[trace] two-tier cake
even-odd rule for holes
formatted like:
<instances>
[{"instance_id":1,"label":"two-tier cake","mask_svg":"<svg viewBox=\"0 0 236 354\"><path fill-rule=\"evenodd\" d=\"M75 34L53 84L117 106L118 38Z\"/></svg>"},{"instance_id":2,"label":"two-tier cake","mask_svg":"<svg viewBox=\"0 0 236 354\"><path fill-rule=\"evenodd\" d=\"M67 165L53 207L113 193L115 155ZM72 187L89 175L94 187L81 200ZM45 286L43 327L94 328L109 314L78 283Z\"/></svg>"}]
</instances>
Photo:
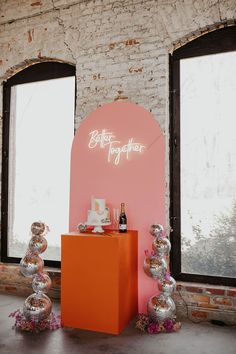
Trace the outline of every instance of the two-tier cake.
<instances>
[{"instance_id":1,"label":"two-tier cake","mask_svg":"<svg viewBox=\"0 0 236 354\"><path fill-rule=\"evenodd\" d=\"M106 205L105 199L101 199L93 198L92 196L91 203L91 208L92 209L88 210L87 220L86 224L91 226L95 226L93 230L93 232L103 232L102 226L111 224L110 223L110 213L109 209Z\"/></svg>"}]
</instances>

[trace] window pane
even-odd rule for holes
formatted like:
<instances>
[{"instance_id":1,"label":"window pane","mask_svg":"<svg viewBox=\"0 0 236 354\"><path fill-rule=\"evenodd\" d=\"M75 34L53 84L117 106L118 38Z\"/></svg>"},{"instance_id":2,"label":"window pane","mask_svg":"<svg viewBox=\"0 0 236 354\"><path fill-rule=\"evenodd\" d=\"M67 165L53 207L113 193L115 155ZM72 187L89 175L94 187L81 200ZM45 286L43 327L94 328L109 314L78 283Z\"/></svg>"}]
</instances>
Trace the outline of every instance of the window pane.
<instances>
[{"instance_id":1,"label":"window pane","mask_svg":"<svg viewBox=\"0 0 236 354\"><path fill-rule=\"evenodd\" d=\"M180 60L181 124L181 222L182 272L197 274L232 277L236 277L236 136L235 132L236 122L235 112L236 108L236 52L223 53Z\"/></svg>"},{"instance_id":2,"label":"window pane","mask_svg":"<svg viewBox=\"0 0 236 354\"><path fill-rule=\"evenodd\" d=\"M42 255L43 259L60 260L60 237L61 233L68 231L69 215L69 191L70 155L71 145L74 133L74 115L75 77L63 78L24 84L13 86L11 92L10 142L9 176L8 253L10 257L22 257L25 253L30 237L30 227L33 221L42 220L50 227L50 233L46 236L48 243L48 248Z\"/></svg>"}]
</instances>

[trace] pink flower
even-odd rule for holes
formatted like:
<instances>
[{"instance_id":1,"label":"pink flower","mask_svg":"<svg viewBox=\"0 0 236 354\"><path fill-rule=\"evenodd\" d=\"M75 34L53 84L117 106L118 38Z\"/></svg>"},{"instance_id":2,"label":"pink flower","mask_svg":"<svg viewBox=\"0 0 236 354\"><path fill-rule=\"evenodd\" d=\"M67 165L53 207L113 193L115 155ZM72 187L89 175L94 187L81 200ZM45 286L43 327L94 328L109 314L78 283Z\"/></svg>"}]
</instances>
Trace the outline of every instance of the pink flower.
<instances>
[{"instance_id":1,"label":"pink flower","mask_svg":"<svg viewBox=\"0 0 236 354\"><path fill-rule=\"evenodd\" d=\"M169 281L170 279L170 273L168 272L166 272L165 276L165 280Z\"/></svg>"},{"instance_id":2,"label":"pink flower","mask_svg":"<svg viewBox=\"0 0 236 354\"><path fill-rule=\"evenodd\" d=\"M173 327L173 330L176 331L180 330L181 326L181 322L176 322Z\"/></svg>"},{"instance_id":3,"label":"pink flower","mask_svg":"<svg viewBox=\"0 0 236 354\"><path fill-rule=\"evenodd\" d=\"M146 332L147 327L149 322L149 319L147 315L145 314L140 314L139 313L138 318L136 322L136 326L135 327L144 332Z\"/></svg>"},{"instance_id":4,"label":"pink flower","mask_svg":"<svg viewBox=\"0 0 236 354\"><path fill-rule=\"evenodd\" d=\"M167 319L166 321L165 319L164 326L167 332L172 332L173 330L173 321L169 319Z\"/></svg>"},{"instance_id":5,"label":"pink flower","mask_svg":"<svg viewBox=\"0 0 236 354\"><path fill-rule=\"evenodd\" d=\"M155 334L160 332L160 328L158 323L150 323L147 328L147 332L150 334Z\"/></svg>"},{"instance_id":6,"label":"pink flower","mask_svg":"<svg viewBox=\"0 0 236 354\"><path fill-rule=\"evenodd\" d=\"M10 314L9 317L11 317L15 318L15 324L13 327L24 331L37 332L35 333L42 331L46 329L54 330L59 328L61 327L61 323L60 316L57 316L52 312L50 317L44 320L38 321L40 322L35 322L34 320L30 320L26 319L22 312L20 310L16 310L16 311Z\"/></svg>"}]
</instances>

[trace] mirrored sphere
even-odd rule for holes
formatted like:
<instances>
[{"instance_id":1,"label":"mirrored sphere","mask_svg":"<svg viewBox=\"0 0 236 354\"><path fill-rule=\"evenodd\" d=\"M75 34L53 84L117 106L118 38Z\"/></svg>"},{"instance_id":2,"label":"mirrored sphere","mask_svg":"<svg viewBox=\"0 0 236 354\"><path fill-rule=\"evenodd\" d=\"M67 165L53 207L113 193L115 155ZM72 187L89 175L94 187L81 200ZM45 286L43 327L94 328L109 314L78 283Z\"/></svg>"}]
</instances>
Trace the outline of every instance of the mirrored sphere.
<instances>
[{"instance_id":1,"label":"mirrored sphere","mask_svg":"<svg viewBox=\"0 0 236 354\"><path fill-rule=\"evenodd\" d=\"M86 232L87 230L87 225L83 223L79 223L77 227L78 231L82 233L82 232Z\"/></svg>"},{"instance_id":2,"label":"mirrored sphere","mask_svg":"<svg viewBox=\"0 0 236 354\"><path fill-rule=\"evenodd\" d=\"M164 258L157 257L156 255L152 256L149 256L144 259L144 264L143 268L145 273L146 274L150 277L154 279L158 279L159 278L163 279L165 274L167 270L167 264Z\"/></svg>"},{"instance_id":3,"label":"mirrored sphere","mask_svg":"<svg viewBox=\"0 0 236 354\"><path fill-rule=\"evenodd\" d=\"M23 275L27 277L30 277L36 274L37 273L42 271L44 264L43 259L36 254L27 253L25 257L21 259L20 266L20 270Z\"/></svg>"},{"instance_id":4,"label":"mirrored sphere","mask_svg":"<svg viewBox=\"0 0 236 354\"><path fill-rule=\"evenodd\" d=\"M168 238L164 237L157 237L153 240L152 247L152 248L158 256L164 256L168 255L171 249L171 244Z\"/></svg>"},{"instance_id":5,"label":"mirrored sphere","mask_svg":"<svg viewBox=\"0 0 236 354\"><path fill-rule=\"evenodd\" d=\"M151 225L150 230L151 231L149 231L151 235L155 237L159 237L162 236L164 229L162 225L161 224L157 224L155 223Z\"/></svg>"},{"instance_id":6,"label":"mirrored sphere","mask_svg":"<svg viewBox=\"0 0 236 354\"><path fill-rule=\"evenodd\" d=\"M176 287L176 282L174 278L170 276L169 279L164 279L164 280L160 282L159 280L158 284L158 288L161 293L162 291L165 296L169 296L175 291Z\"/></svg>"},{"instance_id":7,"label":"mirrored sphere","mask_svg":"<svg viewBox=\"0 0 236 354\"><path fill-rule=\"evenodd\" d=\"M52 308L52 303L48 296L42 293L36 294L35 293L31 295L25 300L23 307L23 313L26 319L31 320L33 320L37 322L48 318L51 312Z\"/></svg>"},{"instance_id":8,"label":"mirrored sphere","mask_svg":"<svg viewBox=\"0 0 236 354\"><path fill-rule=\"evenodd\" d=\"M171 297L167 297L162 294L159 294L161 295L154 296L150 298L147 305L147 309L150 319L154 322L161 322L167 319L173 319L175 316L176 311L176 307L174 302Z\"/></svg>"},{"instance_id":9,"label":"mirrored sphere","mask_svg":"<svg viewBox=\"0 0 236 354\"><path fill-rule=\"evenodd\" d=\"M50 278L47 274L43 273L37 273L34 277L33 279L32 286L33 289L36 293L39 292L47 293L49 290L51 286L52 282Z\"/></svg>"},{"instance_id":10,"label":"mirrored sphere","mask_svg":"<svg viewBox=\"0 0 236 354\"><path fill-rule=\"evenodd\" d=\"M46 250L47 246L47 241L43 236L39 236L35 235L37 236L32 236L32 237L29 243L29 247L30 251L35 252L33 253L38 253L38 254L42 253Z\"/></svg>"},{"instance_id":11,"label":"mirrored sphere","mask_svg":"<svg viewBox=\"0 0 236 354\"><path fill-rule=\"evenodd\" d=\"M46 232L47 228L46 229L46 224L43 222L37 221L39 222L34 222L31 226L31 231L33 235L42 235Z\"/></svg>"}]
</instances>

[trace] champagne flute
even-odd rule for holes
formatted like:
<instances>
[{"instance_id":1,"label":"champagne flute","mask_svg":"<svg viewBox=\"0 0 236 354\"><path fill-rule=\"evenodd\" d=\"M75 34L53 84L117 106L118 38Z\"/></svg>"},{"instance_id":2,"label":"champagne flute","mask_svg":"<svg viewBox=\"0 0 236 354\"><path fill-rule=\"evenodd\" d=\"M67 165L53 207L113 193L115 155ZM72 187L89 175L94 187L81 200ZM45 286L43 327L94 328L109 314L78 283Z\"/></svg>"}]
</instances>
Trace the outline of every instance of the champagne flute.
<instances>
[{"instance_id":1,"label":"champagne flute","mask_svg":"<svg viewBox=\"0 0 236 354\"><path fill-rule=\"evenodd\" d=\"M113 225L116 232L118 232L119 220L119 209L117 208L113 208Z\"/></svg>"}]
</instances>

